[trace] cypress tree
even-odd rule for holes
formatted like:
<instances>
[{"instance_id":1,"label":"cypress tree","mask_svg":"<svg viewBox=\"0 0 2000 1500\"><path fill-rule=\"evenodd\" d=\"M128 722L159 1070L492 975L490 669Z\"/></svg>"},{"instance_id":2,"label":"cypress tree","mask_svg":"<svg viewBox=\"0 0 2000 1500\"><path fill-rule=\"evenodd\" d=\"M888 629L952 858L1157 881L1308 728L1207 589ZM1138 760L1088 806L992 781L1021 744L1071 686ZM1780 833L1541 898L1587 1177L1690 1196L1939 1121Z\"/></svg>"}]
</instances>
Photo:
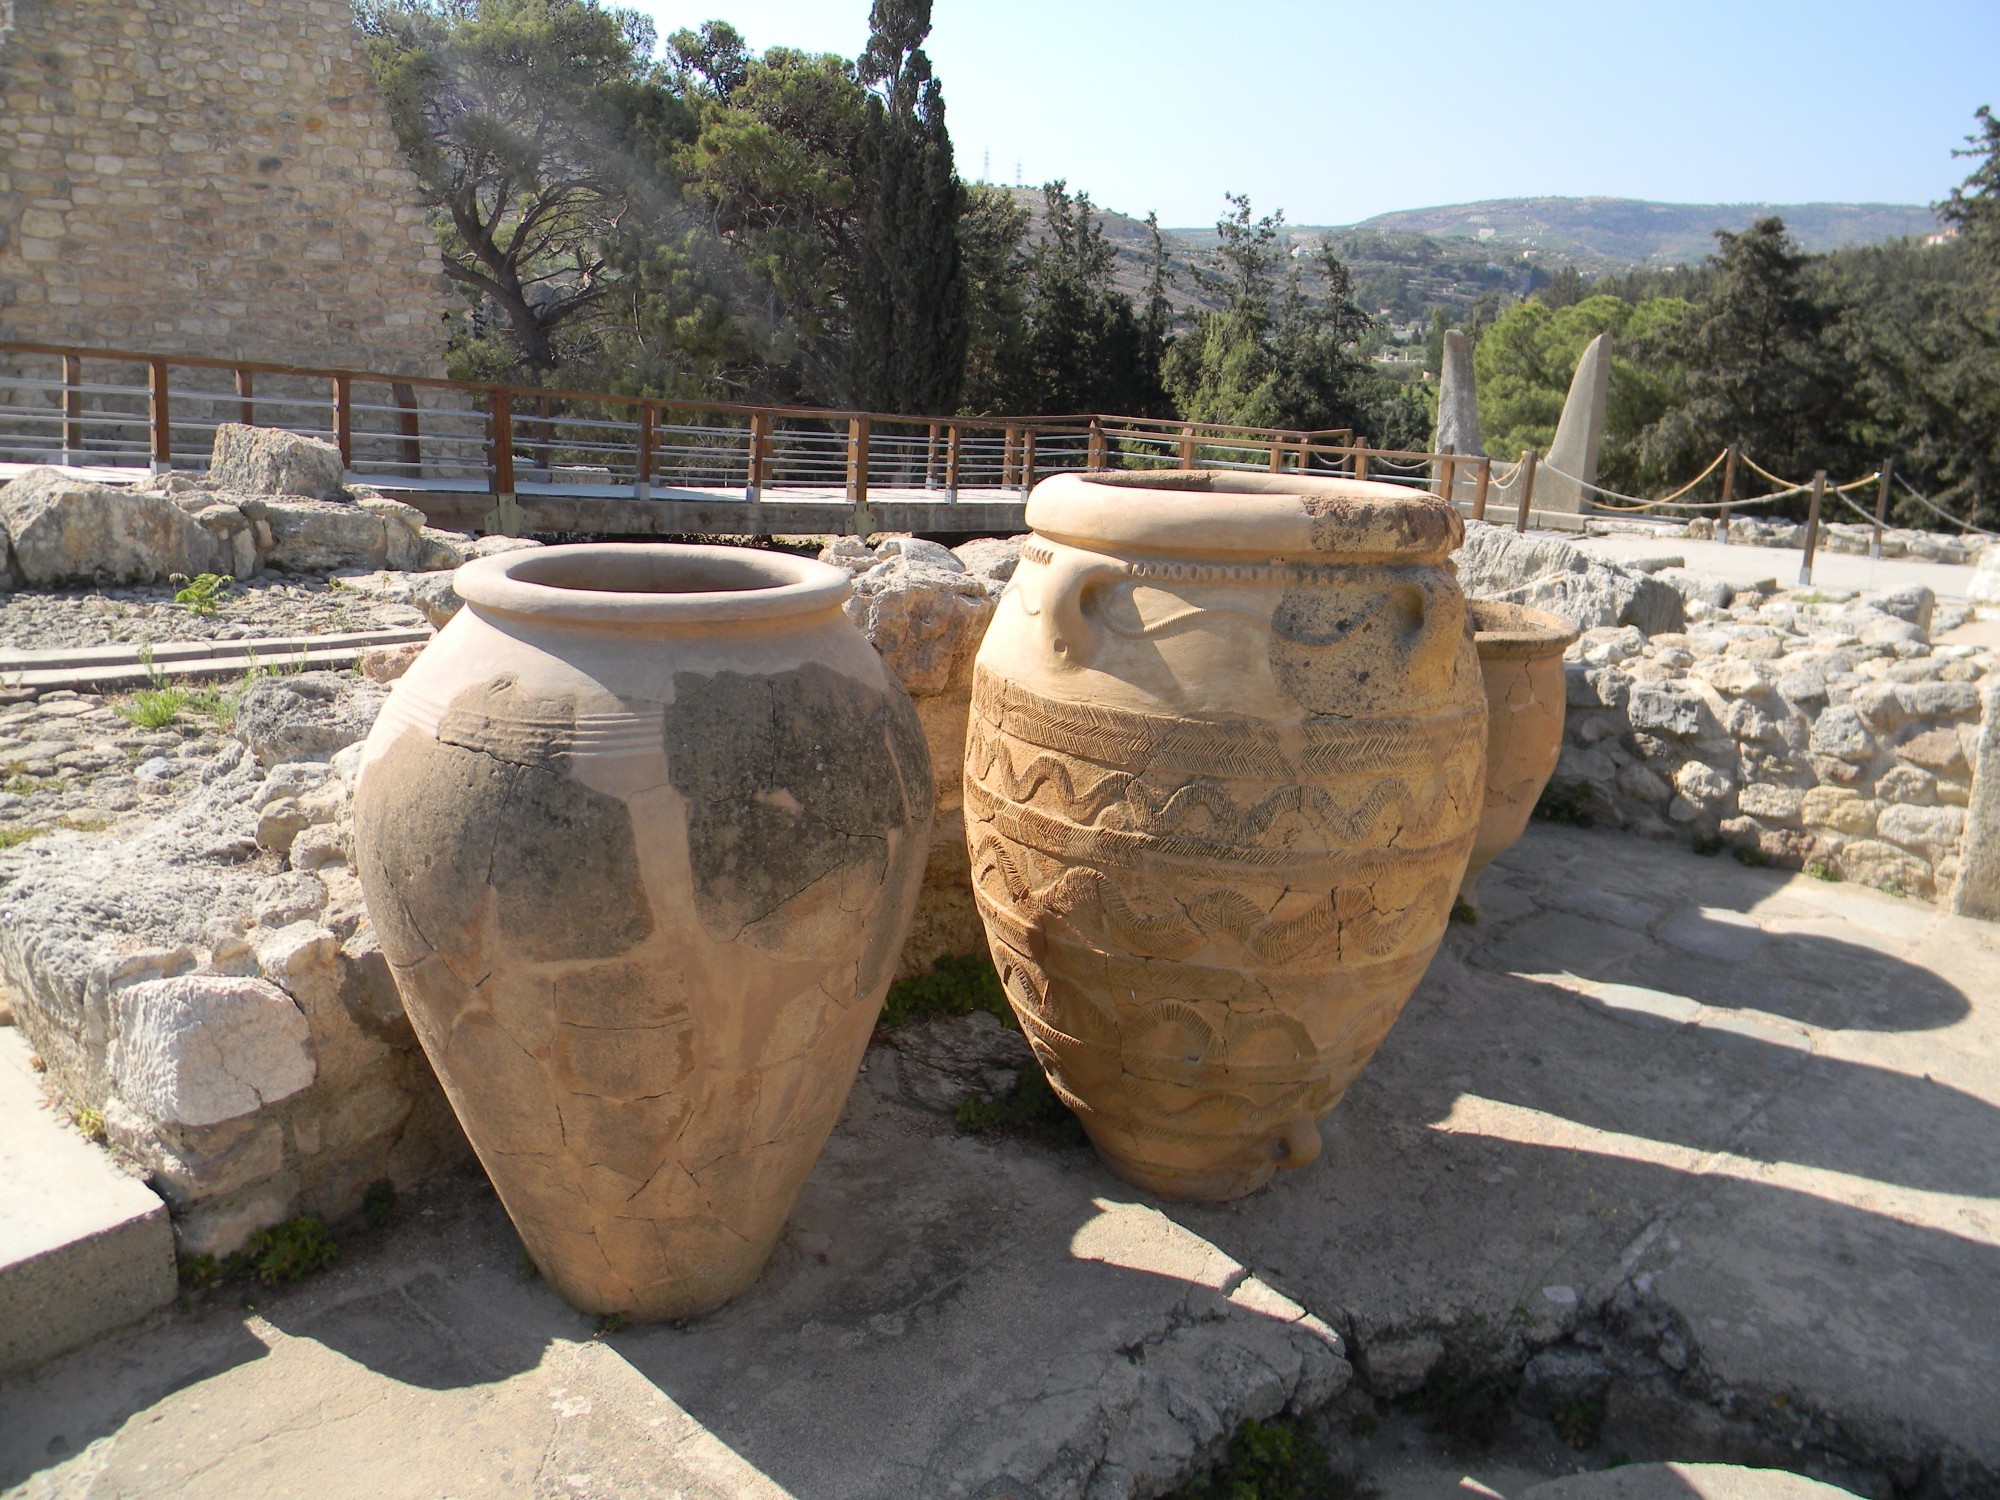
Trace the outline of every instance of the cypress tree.
<instances>
[{"instance_id":1,"label":"cypress tree","mask_svg":"<svg viewBox=\"0 0 2000 1500\"><path fill-rule=\"evenodd\" d=\"M957 409L966 351L965 290L958 233L965 193L955 170L942 93L921 45L930 31L931 0L873 0L870 42L858 62L859 75L872 91L861 141L857 193L855 277L848 296L852 399L868 410L945 415Z\"/></svg>"}]
</instances>

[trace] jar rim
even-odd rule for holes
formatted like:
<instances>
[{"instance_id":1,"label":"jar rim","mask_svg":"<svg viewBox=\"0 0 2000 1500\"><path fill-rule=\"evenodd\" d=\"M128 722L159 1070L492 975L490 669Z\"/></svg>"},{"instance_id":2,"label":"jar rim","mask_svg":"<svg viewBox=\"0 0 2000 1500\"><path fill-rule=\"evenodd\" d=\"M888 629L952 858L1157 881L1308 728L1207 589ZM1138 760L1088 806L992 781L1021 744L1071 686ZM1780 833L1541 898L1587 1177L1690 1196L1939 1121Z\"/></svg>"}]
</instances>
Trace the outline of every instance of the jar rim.
<instances>
[{"instance_id":1,"label":"jar rim","mask_svg":"<svg viewBox=\"0 0 2000 1500\"><path fill-rule=\"evenodd\" d=\"M1427 492L1374 481L1340 477L1208 469L1177 471L1094 471L1053 475L1036 486L1027 503L1027 523L1038 534L1079 546L1107 545L1123 550L1304 558L1319 556L1341 561L1436 562L1461 545L1465 527L1452 503ZM1199 503L1220 497L1224 504Z\"/></svg>"},{"instance_id":2,"label":"jar rim","mask_svg":"<svg viewBox=\"0 0 2000 1500\"><path fill-rule=\"evenodd\" d=\"M1547 611L1500 600L1467 598L1467 605L1480 655L1491 658L1531 657L1562 652L1580 636L1580 630L1569 618Z\"/></svg>"},{"instance_id":3,"label":"jar rim","mask_svg":"<svg viewBox=\"0 0 2000 1500\"><path fill-rule=\"evenodd\" d=\"M698 625L713 622L769 620L836 609L850 596L848 573L813 559L757 549L696 544L604 542L517 549L468 562L454 572L453 589L478 611L551 622L623 626Z\"/></svg>"}]
</instances>

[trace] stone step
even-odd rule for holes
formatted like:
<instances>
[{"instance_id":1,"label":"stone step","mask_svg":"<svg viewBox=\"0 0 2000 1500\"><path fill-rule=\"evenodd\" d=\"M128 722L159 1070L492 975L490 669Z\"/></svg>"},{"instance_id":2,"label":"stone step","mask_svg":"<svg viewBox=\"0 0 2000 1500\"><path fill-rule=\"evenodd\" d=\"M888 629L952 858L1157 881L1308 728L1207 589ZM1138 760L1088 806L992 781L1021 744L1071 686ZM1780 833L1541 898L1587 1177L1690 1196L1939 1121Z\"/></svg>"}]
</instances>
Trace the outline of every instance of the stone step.
<instances>
[{"instance_id":1,"label":"stone step","mask_svg":"<svg viewBox=\"0 0 2000 1500\"><path fill-rule=\"evenodd\" d=\"M1654 1463L1622 1466L1614 1469L1566 1477L1522 1491L1520 1500L1855 1500L1849 1491L1790 1472L1714 1463Z\"/></svg>"},{"instance_id":2,"label":"stone step","mask_svg":"<svg viewBox=\"0 0 2000 1500\"><path fill-rule=\"evenodd\" d=\"M172 1302L178 1292L174 1242L165 1204L142 1182L121 1172L103 1150L89 1143L44 1102L40 1078L30 1066L31 1047L17 1027L0 1025L0 1378L29 1369L145 1317Z\"/></svg>"},{"instance_id":3,"label":"stone step","mask_svg":"<svg viewBox=\"0 0 2000 1500\"><path fill-rule=\"evenodd\" d=\"M308 636L252 638L242 640L162 643L151 647L149 664L135 645L0 652L0 688L39 693L62 689L93 691L146 685L155 677L202 680L240 676L252 666L273 670L350 666L372 647L429 641L432 631L417 627Z\"/></svg>"}]
</instances>

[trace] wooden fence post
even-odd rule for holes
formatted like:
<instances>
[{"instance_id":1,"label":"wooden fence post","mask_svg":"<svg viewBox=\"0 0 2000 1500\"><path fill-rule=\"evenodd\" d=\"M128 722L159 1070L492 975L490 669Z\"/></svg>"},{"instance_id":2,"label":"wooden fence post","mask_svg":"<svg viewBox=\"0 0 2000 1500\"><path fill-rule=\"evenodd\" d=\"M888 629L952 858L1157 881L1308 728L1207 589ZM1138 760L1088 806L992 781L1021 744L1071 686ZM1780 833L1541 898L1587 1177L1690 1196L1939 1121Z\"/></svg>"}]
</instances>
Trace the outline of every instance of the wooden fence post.
<instances>
[{"instance_id":1,"label":"wooden fence post","mask_svg":"<svg viewBox=\"0 0 2000 1500\"><path fill-rule=\"evenodd\" d=\"M1283 439L1275 435L1269 439L1268 468L1270 473L1277 474L1282 472L1283 455Z\"/></svg>"},{"instance_id":2,"label":"wooden fence post","mask_svg":"<svg viewBox=\"0 0 2000 1500\"><path fill-rule=\"evenodd\" d=\"M1533 448L1524 449L1517 470L1517 477L1521 483L1516 522L1516 533L1525 533L1528 527L1538 456Z\"/></svg>"},{"instance_id":3,"label":"wooden fence post","mask_svg":"<svg viewBox=\"0 0 2000 1500\"><path fill-rule=\"evenodd\" d=\"M1108 467L1108 444L1101 420L1098 416L1093 415L1090 420L1086 462L1086 468L1093 470L1100 470Z\"/></svg>"},{"instance_id":4,"label":"wooden fence post","mask_svg":"<svg viewBox=\"0 0 2000 1500\"><path fill-rule=\"evenodd\" d=\"M1194 467L1196 455L1196 446L1192 426L1184 425L1181 430L1178 468L1183 471L1190 470Z\"/></svg>"},{"instance_id":5,"label":"wooden fence post","mask_svg":"<svg viewBox=\"0 0 2000 1500\"><path fill-rule=\"evenodd\" d=\"M1358 480L1367 480L1369 472L1369 444L1365 437L1357 437L1354 441L1354 477Z\"/></svg>"},{"instance_id":6,"label":"wooden fence post","mask_svg":"<svg viewBox=\"0 0 2000 1500\"><path fill-rule=\"evenodd\" d=\"M1730 512L1736 478L1739 455L1739 444L1731 443L1726 447L1717 530L1719 540L1725 544L1729 543Z\"/></svg>"},{"instance_id":7,"label":"wooden fence post","mask_svg":"<svg viewBox=\"0 0 2000 1500\"><path fill-rule=\"evenodd\" d=\"M1882 541L1887 505L1890 495L1893 472L1893 458L1885 458L1881 466L1870 554L1871 558L1878 559L1882 556Z\"/></svg>"},{"instance_id":8,"label":"wooden fence post","mask_svg":"<svg viewBox=\"0 0 2000 1500\"><path fill-rule=\"evenodd\" d=\"M938 450L941 426L938 422L931 422L928 427L924 489L928 492L937 489L936 477Z\"/></svg>"},{"instance_id":9,"label":"wooden fence post","mask_svg":"<svg viewBox=\"0 0 2000 1500\"><path fill-rule=\"evenodd\" d=\"M1484 521L1491 482L1491 458L1482 454L1477 467L1472 512L1472 519Z\"/></svg>"},{"instance_id":10,"label":"wooden fence post","mask_svg":"<svg viewBox=\"0 0 2000 1500\"><path fill-rule=\"evenodd\" d=\"M399 409L399 425L401 434L404 466L409 469L413 477L420 477L422 472L421 428L418 404L414 387L406 382L392 382L392 395Z\"/></svg>"},{"instance_id":11,"label":"wooden fence post","mask_svg":"<svg viewBox=\"0 0 2000 1500\"><path fill-rule=\"evenodd\" d=\"M1811 585L1814 558L1818 539L1821 509L1827 478L1825 470L1815 472L1812 482L1809 510L1802 562L1798 581L1801 586Z\"/></svg>"},{"instance_id":12,"label":"wooden fence post","mask_svg":"<svg viewBox=\"0 0 2000 1500\"><path fill-rule=\"evenodd\" d=\"M1436 493L1453 504L1453 491L1455 480L1455 446L1448 443L1441 447L1442 462L1438 467L1437 489Z\"/></svg>"},{"instance_id":13,"label":"wooden fence post","mask_svg":"<svg viewBox=\"0 0 2000 1500\"><path fill-rule=\"evenodd\" d=\"M873 530L868 508L868 474L870 451L871 424L868 416L850 417L850 475L849 498L853 506L853 523L856 529L855 534L865 537Z\"/></svg>"},{"instance_id":14,"label":"wooden fence post","mask_svg":"<svg viewBox=\"0 0 2000 1500\"><path fill-rule=\"evenodd\" d=\"M257 426L254 394L254 376L252 371L247 369L237 369L234 375L235 390L238 400L240 423L246 426Z\"/></svg>"},{"instance_id":15,"label":"wooden fence post","mask_svg":"<svg viewBox=\"0 0 2000 1500\"><path fill-rule=\"evenodd\" d=\"M66 354L62 358L64 388L62 410L62 439L63 461L65 465L77 465L84 448L83 428L82 358L76 355Z\"/></svg>"},{"instance_id":16,"label":"wooden fence post","mask_svg":"<svg viewBox=\"0 0 2000 1500\"><path fill-rule=\"evenodd\" d=\"M1020 471L1021 476L1020 493L1025 501L1035 482L1037 433L1033 426L1023 428Z\"/></svg>"},{"instance_id":17,"label":"wooden fence post","mask_svg":"<svg viewBox=\"0 0 2000 1500\"><path fill-rule=\"evenodd\" d=\"M949 503L956 503L958 498L962 452L962 429L954 422L947 429L946 484L947 499Z\"/></svg>"},{"instance_id":18,"label":"wooden fence post","mask_svg":"<svg viewBox=\"0 0 2000 1500\"><path fill-rule=\"evenodd\" d=\"M635 481L634 494L636 500L649 500L655 465L656 411L650 403L641 400L638 411L638 429L636 439Z\"/></svg>"},{"instance_id":19,"label":"wooden fence post","mask_svg":"<svg viewBox=\"0 0 2000 1500\"><path fill-rule=\"evenodd\" d=\"M334 430L337 448L344 468L352 466L352 412L350 379L344 375L336 375L333 379Z\"/></svg>"},{"instance_id":20,"label":"wooden fence post","mask_svg":"<svg viewBox=\"0 0 2000 1500\"><path fill-rule=\"evenodd\" d=\"M171 469L171 444L169 374L167 361L157 358L149 361L149 409L151 444L151 468L154 473L165 473Z\"/></svg>"}]
</instances>

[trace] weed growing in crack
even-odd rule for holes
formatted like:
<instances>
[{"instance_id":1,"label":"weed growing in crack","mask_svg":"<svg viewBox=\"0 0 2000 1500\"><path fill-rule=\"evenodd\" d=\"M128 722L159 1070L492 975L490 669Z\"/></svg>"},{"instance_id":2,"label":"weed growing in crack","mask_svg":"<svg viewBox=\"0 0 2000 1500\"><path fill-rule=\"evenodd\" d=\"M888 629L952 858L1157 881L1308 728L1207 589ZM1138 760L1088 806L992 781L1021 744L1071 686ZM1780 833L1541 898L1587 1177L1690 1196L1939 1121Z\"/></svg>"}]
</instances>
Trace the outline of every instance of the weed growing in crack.
<instances>
[{"instance_id":1,"label":"weed growing in crack","mask_svg":"<svg viewBox=\"0 0 2000 1500\"><path fill-rule=\"evenodd\" d=\"M1692 836L1691 845L1694 854L1703 857L1714 857L1722 852L1724 845L1719 836L1704 832L1697 832Z\"/></svg>"},{"instance_id":2,"label":"weed growing in crack","mask_svg":"<svg viewBox=\"0 0 2000 1500\"><path fill-rule=\"evenodd\" d=\"M114 706L116 712L138 727L155 730L171 727L188 704L189 695L186 689L173 686L159 686L136 691L128 701Z\"/></svg>"},{"instance_id":3,"label":"weed growing in crack","mask_svg":"<svg viewBox=\"0 0 2000 1500\"><path fill-rule=\"evenodd\" d=\"M330 1267L338 1257L339 1248L317 1215L305 1214L258 1231L223 1263L223 1275L230 1279L253 1276L266 1287L284 1285Z\"/></svg>"},{"instance_id":4,"label":"weed growing in crack","mask_svg":"<svg viewBox=\"0 0 2000 1500\"><path fill-rule=\"evenodd\" d=\"M71 1119L85 1139L96 1144L103 1144L108 1140L104 1115L101 1110L87 1107L70 1109Z\"/></svg>"},{"instance_id":5,"label":"weed growing in crack","mask_svg":"<svg viewBox=\"0 0 2000 1500\"><path fill-rule=\"evenodd\" d=\"M1327 1453L1304 1418L1280 1417L1269 1421L1247 1420L1232 1437L1221 1464L1180 1491L1175 1500L1356 1500L1367 1492L1357 1487L1352 1478L1333 1470Z\"/></svg>"},{"instance_id":6,"label":"weed growing in crack","mask_svg":"<svg viewBox=\"0 0 2000 1500\"><path fill-rule=\"evenodd\" d=\"M1755 868L1768 866L1770 862L1769 857L1757 846L1733 846L1731 852L1738 862L1747 867Z\"/></svg>"},{"instance_id":7,"label":"weed growing in crack","mask_svg":"<svg viewBox=\"0 0 2000 1500\"><path fill-rule=\"evenodd\" d=\"M1056 1095L1037 1064L1030 1062L1017 1069L1015 1090L1010 1094L996 1098L975 1094L960 1100L953 1118L958 1130L971 1134L1003 1129L1023 1130L1052 1129L1082 1138L1081 1126Z\"/></svg>"},{"instance_id":8,"label":"weed growing in crack","mask_svg":"<svg viewBox=\"0 0 2000 1500\"><path fill-rule=\"evenodd\" d=\"M1587 784L1580 782L1561 786L1552 783L1544 788L1532 814L1535 819L1560 825L1587 828L1594 826L1594 817L1590 810L1590 790Z\"/></svg>"},{"instance_id":9,"label":"weed growing in crack","mask_svg":"<svg viewBox=\"0 0 2000 1500\"><path fill-rule=\"evenodd\" d=\"M12 849L28 842L48 832L47 828L39 826L0 829L0 851Z\"/></svg>"},{"instance_id":10,"label":"weed growing in crack","mask_svg":"<svg viewBox=\"0 0 2000 1500\"><path fill-rule=\"evenodd\" d=\"M1017 1025L996 970L985 954L940 958L928 973L896 981L889 989L880 1019L882 1025L897 1027L930 1015L968 1015L981 1010L992 1014L1012 1028Z\"/></svg>"},{"instance_id":11,"label":"weed growing in crack","mask_svg":"<svg viewBox=\"0 0 2000 1500\"><path fill-rule=\"evenodd\" d=\"M1438 1368L1422 1388L1396 1403L1406 1410L1424 1415L1432 1428L1454 1441L1480 1448L1490 1444L1509 1421L1517 1378L1510 1372L1478 1372L1455 1364Z\"/></svg>"},{"instance_id":12,"label":"weed growing in crack","mask_svg":"<svg viewBox=\"0 0 2000 1500\"><path fill-rule=\"evenodd\" d=\"M223 1276L222 1265L212 1253L192 1253L178 1258L177 1273L180 1286L187 1292L205 1291L219 1284Z\"/></svg>"},{"instance_id":13,"label":"weed growing in crack","mask_svg":"<svg viewBox=\"0 0 2000 1500\"><path fill-rule=\"evenodd\" d=\"M370 1183L364 1192L362 1203L362 1211L368 1226L373 1229L384 1228L394 1217L397 1206L397 1194L393 1182L385 1177Z\"/></svg>"},{"instance_id":14,"label":"weed growing in crack","mask_svg":"<svg viewBox=\"0 0 2000 1500\"><path fill-rule=\"evenodd\" d=\"M1605 1414L1599 1403L1586 1399L1564 1401L1556 1410L1551 1421L1559 1438L1571 1449L1580 1452L1595 1446L1601 1432Z\"/></svg>"},{"instance_id":15,"label":"weed growing in crack","mask_svg":"<svg viewBox=\"0 0 2000 1500\"><path fill-rule=\"evenodd\" d=\"M603 1316L598 1320L594 1336L601 1337L615 1334L625 1328L630 1322L629 1314L621 1312L614 1312Z\"/></svg>"},{"instance_id":16,"label":"weed growing in crack","mask_svg":"<svg viewBox=\"0 0 2000 1500\"><path fill-rule=\"evenodd\" d=\"M517 1274L527 1280L537 1280L541 1278L541 1270L525 1247L519 1254L516 1266Z\"/></svg>"},{"instance_id":17,"label":"weed growing in crack","mask_svg":"<svg viewBox=\"0 0 2000 1500\"><path fill-rule=\"evenodd\" d=\"M1831 883L1838 883L1842 878L1838 870L1824 860L1811 860L1804 867L1804 873L1814 879Z\"/></svg>"}]
</instances>

